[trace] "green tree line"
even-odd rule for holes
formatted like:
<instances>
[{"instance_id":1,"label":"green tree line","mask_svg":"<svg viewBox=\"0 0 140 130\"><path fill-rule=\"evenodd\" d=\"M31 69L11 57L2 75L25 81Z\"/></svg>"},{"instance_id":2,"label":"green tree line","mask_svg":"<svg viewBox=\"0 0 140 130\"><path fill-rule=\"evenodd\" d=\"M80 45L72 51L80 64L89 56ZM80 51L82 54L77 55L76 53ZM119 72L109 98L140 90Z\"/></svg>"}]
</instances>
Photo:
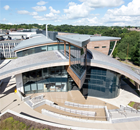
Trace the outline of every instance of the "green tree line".
<instances>
[{"instance_id":1,"label":"green tree line","mask_svg":"<svg viewBox=\"0 0 140 130\"><path fill-rule=\"evenodd\" d=\"M116 47L113 53L113 58L118 57L122 60L128 59L129 60L135 64L138 65L140 65L140 32L134 31L129 31L128 29L132 28L129 26L124 28L117 26L113 26L109 27L105 26L76 26L64 24L65 25L50 25L52 24L48 25L48 30L51 31L68 32L72 33L87 34L92 35L97 34L101 34L102 36L106 36L121 37L121 38L120 42L119 40ZM30 24L9 25L4 24L0 24L0 29L9 29L13 28L17 29L20 28L29 29L34 28L43 29L43 31L46 27L46 25ZM111 45L112 47L112 44Z\"/></svg>"}]
</instances>

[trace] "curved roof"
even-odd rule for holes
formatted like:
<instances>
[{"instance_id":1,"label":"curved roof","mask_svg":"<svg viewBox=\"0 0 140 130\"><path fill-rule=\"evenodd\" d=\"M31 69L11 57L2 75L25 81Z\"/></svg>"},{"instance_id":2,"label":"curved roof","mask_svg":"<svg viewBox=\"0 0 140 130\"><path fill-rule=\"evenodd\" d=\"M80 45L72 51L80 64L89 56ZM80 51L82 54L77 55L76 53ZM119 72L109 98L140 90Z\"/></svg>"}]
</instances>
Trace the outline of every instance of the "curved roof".
<instances>
[{"instance_id":1,"label":"curved roof","mask_svg":"<svg viewBox=\"0 0 140 130\"><path fill-rule=\"evenodd\" d=\"M82 47L88 44L90 40L90 36L84 35L80 35L76 34L78 35L57 35L56 37L59 39L67 42L77 46Z\"/></svg>"},{"instance_id":2,"label":"curved roof","mask_svg":"<svg viewBox=\"0 0 140 130\"><path fill-rule=\"evenodd\" d=\"M54 41L50 39L43 35L39 35L41 34L37 35L39 36L35 35L36 37L26 40L24 40L17 45L14 49L14 51L17 51L21 49L29 47L38 45L42 44L51 43L57 42L58 41Z\"/></svg>"},{"instance_id":3,"label":"curved roof","mask_svg":"<svg viewBox=\"0 0 140 130\"><path fill-rule=\"evenodd\" d=\"M140 84L140 76L134 72L131 68L123 64L117 60L112 58L111 57L104 54L95 50L91 49L87 51L89 51L93 56L93 59L89 60L88 61L88 65L93 66L99 67L111 70L115 72L117 72L130 78L131 79L132 79L139 84Z\"/></svg>"},{"instance_id":4,"label":"curved roof","mask_svg":"<svg viewBox=\"0 0 140 130\"><path fill-rule=\"evenodd\" d=\"M56 51L48 51L37 53L30 55L11 60L8 64L3 67L0 68L0 79L5 79L3 78L9 77L13 75L15 75L25 72L38 69L47 67L60 66L67 65L69 64L69 60L64 58L62 54L55 50Z\"/></svg>"},{"instance_id":5,"label":"curved roof","mask_svg":"<svg viewBox=\"0 0 140 130\"><path fill-rule=\"evenodd\" d=\"M36 37L45 36L42 34L32 34L31 36L30 34L30 38Z\"/></svg>"},{"instance_id":6,"label":"curved roof","mask_svg":"<svg viewBox=\"0 0 140 130\"><path fill-rule=\"evenodd\" d=\"M128 69L133 70L131 68L123 64L119 61L111 57L100 52L93 49L88 49L88 53L89 52L92 54L93 58L92 59L100 61L105 62L112 64L112 63L116 65L124 67Z\"/></svg>"},{"instance_id":7,"label":"curved roof","mask_svg":"<svg viewBox=\"0 0 140 130\"><path fill-rule=\"evenodd\" d=\"M62 55L62 54L57 51L46 51L44 52L36 53L34 54L18 58L13 60L2 68L0 68L0 79L1 79L15 75L25 72L42 68L57 66L69 65L69 59L65 59ZM137 74L130 68L118 61L104 54L94 50L88 50L93 55L93 59L88 59L87 65L103 68L119 73L128 77L133 80L139 84L140 84L140 76Z\"/></svg>"},{"instance_id":8,"label":"curved roof","mask_svg":"<svg viewBox=\"0 0 140 130\"><path fill-rule=\"evenodd\" d=\"M23 40L2 40L4 41L0 41L0 43L19 43Z\"/></svg>"},{"instance_id":9,"label":"curved roof","mask_svg":"<svg viewBox=\"0 0 140 130\"><path fill-rule=\"evenodd\" d=\"M57 35L56 37L61 40L64 41L68 42L76 46L82 47L88 44L90 40L91 41L95 41L110 40L118 40L122 39L118 37L113 37L99 36L95 36L85 35L78 34L74 35ZM41 45L48 43L56 43L57 41L58 40L54 41L49 38L48 38L42 34L33 34L29 37L33 37L32 38L25 40L24 40L17 45L13 50L16 51L26 48L34 46Z\"/></svg>"}]
</instances>

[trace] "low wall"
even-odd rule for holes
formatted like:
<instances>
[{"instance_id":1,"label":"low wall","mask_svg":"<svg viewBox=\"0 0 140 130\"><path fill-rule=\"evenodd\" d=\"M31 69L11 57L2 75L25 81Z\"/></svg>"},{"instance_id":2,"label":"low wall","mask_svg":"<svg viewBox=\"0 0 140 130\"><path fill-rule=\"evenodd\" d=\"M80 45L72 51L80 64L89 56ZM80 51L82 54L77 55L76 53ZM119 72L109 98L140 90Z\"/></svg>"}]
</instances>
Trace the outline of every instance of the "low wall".
<instances>
[{"instance_id":1,"label":"low wall","mask_svg":"<svg viewBox=\"0 0 140 130\"><path fill-rule=\"evenodd\" d=\"M67 120L77 121L80 122L84 122L97 123L111 123L107 121L98 121L92 120L84 119L73 117L68 116L56 113L43 109L41 111L43 115L45 115L53 117L60 119Z\"/></svg>"}]
</instances>

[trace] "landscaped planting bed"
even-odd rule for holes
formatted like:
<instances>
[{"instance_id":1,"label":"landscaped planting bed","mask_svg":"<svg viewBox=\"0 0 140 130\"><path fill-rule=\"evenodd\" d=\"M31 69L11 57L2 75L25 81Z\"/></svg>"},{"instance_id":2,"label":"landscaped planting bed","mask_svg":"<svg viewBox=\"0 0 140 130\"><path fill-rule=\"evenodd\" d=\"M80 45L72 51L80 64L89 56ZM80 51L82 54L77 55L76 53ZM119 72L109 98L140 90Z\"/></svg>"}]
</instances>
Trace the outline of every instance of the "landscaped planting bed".
<instances>
[{"instance_id":1,"label":"landscaped planting bed","mask_svg":"<svg viewBox=\"0 0 140 130\"><path fill-rule=\"evenodd\" d=\"M37 123L33 121L28 120L14 115L10 113L8 113L4 114L1 118L0 123L0 130L67 130L69 129L55 127L47 125L41 124L42 123Z\"/></svg>"}]
</instances>

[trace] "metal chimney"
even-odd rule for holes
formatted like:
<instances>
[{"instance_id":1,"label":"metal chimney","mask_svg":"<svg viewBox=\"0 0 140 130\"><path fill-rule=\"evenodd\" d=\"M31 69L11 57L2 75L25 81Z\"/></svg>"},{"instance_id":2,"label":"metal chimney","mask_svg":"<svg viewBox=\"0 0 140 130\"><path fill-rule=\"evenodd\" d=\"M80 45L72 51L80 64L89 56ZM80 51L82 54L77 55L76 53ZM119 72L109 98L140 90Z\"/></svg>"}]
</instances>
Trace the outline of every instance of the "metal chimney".
<instances>
[{"instance_id":1,"label":"metal chimney","mask_svg":"<svg viewBox=\"0 0 140 130\"><path fill-rule=\"evenodd\" d=\"M46 38L48 38L48 32L47 25L49 24L46 24Z\"/></svg>"}]
</instances>

